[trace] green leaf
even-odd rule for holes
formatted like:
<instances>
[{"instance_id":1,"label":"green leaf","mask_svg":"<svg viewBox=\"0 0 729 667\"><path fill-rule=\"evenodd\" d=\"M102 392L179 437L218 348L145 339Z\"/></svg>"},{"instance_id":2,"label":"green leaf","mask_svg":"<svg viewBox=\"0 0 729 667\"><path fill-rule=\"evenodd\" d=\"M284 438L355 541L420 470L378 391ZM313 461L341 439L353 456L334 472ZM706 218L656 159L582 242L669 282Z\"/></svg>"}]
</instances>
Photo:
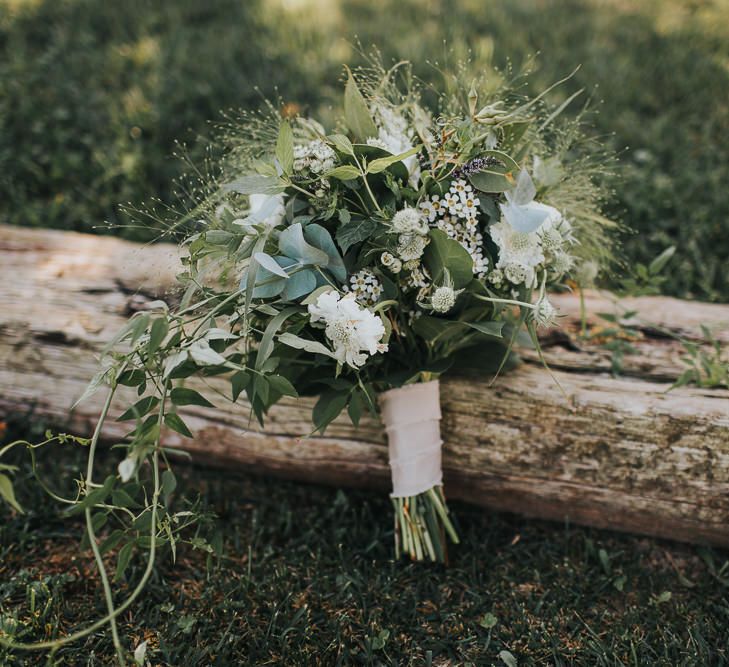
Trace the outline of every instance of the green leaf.
<instances>
[{"instance_id":1,"label":"green leaf","mask_svg":"<svg viewBox=\"0 0 729 667\"><path fill-rule=\"evenodd\" d=\"M175 413L169 413L164 416L165 425L174 431L186 437L192 438L193 434L182 419Z\"/></svg>"},{"instance_id":2,"label":"green leaf","mask_svg":"<svg viewBox=\"0 0 729 667\"><path fill-rule=\"evenodd\" d=\"M169 468L162 473L161 480L161 491L165 506L169 506L170 497L177 487L177 481L173 472Z\"/></svg>"},{"instance_id":3,"label":"green leaf","mask_svg":"<svg viewBox=\"0 0 729 667\"><path fill-rule=\"evenodd\" d=\"M238 371L231 376L232 400L235 402L248 385L250 381L250 374L244 371Z\"/></svg>"},{"instance_id":4,"label":"green leaf","mask_svg":"<svg viewBox=\"0 0 729 667\"><path fill-rule=\"evenodd\" d=\"M473 261L470 255L460 243L449 238L446 233L438 229L431 229L430 234L431 241L425 249L424 260L434 283L438 284L444 282L446 270L457 289L463 288L473 280Z\"/></svg>"},{"instance_id":5,"label":"green leaf","mask_svg":"<svg viewBox=\"0 0 729 667\"><path fill-rule=\"evenodd\" d=\"M308 224L304 231L304 236L306 241L326 253L328 259L326 267L338 281L342 283L346 281L347 277L347 272L342 258L328 230L320 225L316 224Z\"/></svg>"},{"instance_id":6,"label":"green leaf","mask_svg":"<svg viewBox=\"0 0 729 667\"><path fill-rule=\"evenodd\" d=\"M285 190L285 184L279 179L275 177L256 175L242 176L231 183L225 184L220 188L225 192L234 192L245 195L256 194L279 194Z\"/></svg>"},{"instance_id":7,"label":"green leaf","mask_svg":"<svg viewBox=\"0 0 729 667\"><path fill-rule=\"evenodd\" d=\"M354 152L352 144L349 139L345 136L340 134L335 134L328 137L329 141L338 151L347 155L353 156Z\"/></svg>"},{"instance_id":8,"label":"green leaf","mask_svg":"<svg viewBox=\"0 0 729 667\"><path fill-rule=\"evenodd\" d=\"M301 223L296 223L282 231L279 237L279 248L282 254L286 256L297 260L304 264L319 266L326 266L329 262L329 256L322 250L309 244L305 239L303 229Z\"/></svg>"},{"instance_id":9,"label":"green leaf","mask_svg":"<svg viewBox=\"0 0 729 667\"><path fill-rule=\"evenodd\" d=\"M391 165L402 161L415 154L420 150L420 146L416 146L406 152L396 155L375 159L367 165L367 173L375 174L383 171Z\"/></svg>"},{"instance_id":10,"label":"green leaf","mask_svg":"<svg viewBox=\"0 0 729 667\"><path fill-rule=\"evenodd\" d=\"M484 322L464 322L465 325L479 332L493 337L502 338L502 330L504 326L505 322L499 322L488 321Z\"/></svg>"},{"instance_id":11,"label":"green leaf","mask_svg":"<svg viewBox=\"0 0 729 667\"><path fill-rule=\"evenodd\" d=\"M286 282L281 293L281 297L283 301L294 301L305 295L311 293L317 286L318 282L317 278L318 274L314 271L310 269L301 270L292 275L289 281Z\"/></svg>"},{"instance_id":12,"label":"green leaf","mask_svg":"<svg viewBox=\"0 0 729 667\"><path fill-rule=\"evenodd\" d=\"M253 255L253 257L257 263L258 262L260 266L270 273L274 274L285 279L289 279L289 274L278 264L274 258L267 254L262 252L258 252Z\"/></svg>"},{"instance_id":13,"label":"green leaf","mask_svg":"<svg viewBox=\"0 0 729 667\"><path fill-rule=\"evenodd\" d=\"M494 167L488 170L484 170L471 175L468 179L477 190L488 193L499 193L504 192L513 187L513 180L511 180L505 175L510 171L506 168Z\"/></svg>"},{"instance_id":14,"label":"green leaf","mask_svg":"<svg viewBox=\"0 0 729 667\"><path fill-rule=\"evenodd\" d=\"M114 578L114 582L117 583L122 580L124 573L128 566L133 552L134 544L133 542L127 542L120 550L117 559L117 565Z\"/></svg>"},{"instance_id":15,"label":"green leaf","mask_svg":"<svg viewBox=\"0 0 729 667\"><path fill-rule=\"evenodd\" d=\"M131 407L125 411L122 415L117 418L117 421L124 421L143 417L160 404L159 398L154 396L148 396L139 400Z\"/></svg>"},{"instance_id":16,"label":"green leaf","mask_svg":"<svg viewBox=\"0 0 729 667\"><path fill-rule=\"evenodd\" d=\"M653 275L659 274L676 252L676 246L670 246L651 261L648 267L649 273Z\"/></svg>"},{"instance_id":17,"label":"green leaf","mask_svg":"<svg viewBox=\"0 0 729 667\"><path fill-rule=\"evenodd\" d=\"M350 222L339 227L336 233L336 239L343 253L346 253L354 245L365 240L371 236L377 228L377 222L372 219L367 219L363 220Z\"/></svg>"},{"instance_id":18,"label":"green leaf","mask_svg":"<svg viewBox=\"0 0 729 667\"><path fill-rule=\"evenodd\" d=\"M18 502L15 495L13 485L11 479L7 476L3 474L0 474L0 497L18 512L21 513L25 513Z\"/></svg>"},{"instance_id":19,"label":"green leaf","mask_svg":"<svg viewBox=\"0 0 729 667\"><path fill-rule=\"evenodd\" d=\"M112 503L117 506L127 508L135 508L141 505L131 497L128 492L121 488L119 488L112 491Z\"/></svg>"},{"instance_id":20,"label":"green leaf","mask_svg":"<svg viewBox=\"0 0 729 667\"><path fill-rule=\"evenodd\" d=\"M269 396L269 389L270 389L268 381L263 375L256 375L254 378L252 395L251 399L257 395L264 404L268 404Z\"/></svg>"},{"instance_id":21,"label":"green leaf","mask_svg":"<svg viewBox=\"0 0 729 667\"><path fill-rule=\"evenodd\" d=\"M141 369L131 369L125 371L118 376L117 382L124 386L134 387L142 384L146 378L144 371Z\"/></svg>"},{"instance_id":22,"label":"green leaf","mask_svg":"<svg viewBox=\"0 0 729 667\"><path fill-rule=\"evenodd\" d=\"M278 339L281 343L297 349L299 349L316 354L321 354L328 357L334 358L333 353L325 346L321 343L316 341L304 339L298 336L288 332L287 332L280 335Z\"/></svg>"},{"instance_id":23,"label":"green leaf","mask_svg":"<svg viewBox=\"0 0 729 667\"><path fill-rule=\"evenodd\" d=\"M176 387L171 390L170 394L171 402L177 406L194 405L206 407L216 407L197 391L189 388L181 387Z\"/></svg>"},{"instance_id":24,"label":"green leaf","mask_svg":"<svg viewBox=\"0 0 729 667\"><path fill-rule=\"evenodd\" d=\"M289 174L292 172L294 159L294 139L292 130L289 122L285 120L281 125L277 139L276 150L276 157L284 173Z\"/></svg>"},{"instance_id":25,"label":"green leaf","mask_svg":"<svg viewBox=\"0 0 729 667\"><path fill-rule=\"evenodd\" d=\"M297 307L290 307L284 309L272 318L266 328L262 337L258 350L255 363L256 370L260 370L273 351L274 347L274 337L286 320L292 315L299 311Z\"/></svg>"},{"instance_id":26,"label":"green leaf","mask_svg":"<svg viewBox=\"0 0 729 667\"><path fill-rule=\"evenodd\" d=\"M148 351L151 356L157 351L167 335L169 329L167 320L164 318L157 318L152 323L150 330L150 336L148 344Z\"/></svg>"},{"instance_id":27,"label":"green leaf","mask_svg":"<svg viewBox=\"0 0 729 667\"><path fill-rule=\"evenodd\" d=\"M328 178L333 178L344 181L358 179L361 175L360 169L352 165L342 165L330 170L323 175Z\"/></svg>"},{"instance_id":28,"label":"green leaf","mask_svg":"<svg viewBox=\"0 0 729 667\"><path fill-rule=\"evenodd\" d=\"M280 375L268 375L267 379L272 389L277 392L285 396L298 397L298 393L297 391L288 379Z\"/></svg>"},{"instance_id":29,"label":"green leaf","mask_svg":"<svg viewBox=\"0 0 729 667\"><path fill-rule=\"evenodd\" d=\"M332 392L327 392L321 395L314 407L312 414L312 419L316 429L322 433L331 422L340 414L347 404L348 398L348 393Z\"/></svg>"},{"instance_id":30,"label":"green leaf","mask_svg":"<svg viewBox=\"0 0 729 667\"><path fill-rule=\"evenodd\" d=\"M345 87L344 100L345 122L350 130L356 138L365 142L367 138L373 137L377 137L377 130L371 116L365 100L355 81L351 71L347 67L348 79Z\"/></svg>"}]
</instances>

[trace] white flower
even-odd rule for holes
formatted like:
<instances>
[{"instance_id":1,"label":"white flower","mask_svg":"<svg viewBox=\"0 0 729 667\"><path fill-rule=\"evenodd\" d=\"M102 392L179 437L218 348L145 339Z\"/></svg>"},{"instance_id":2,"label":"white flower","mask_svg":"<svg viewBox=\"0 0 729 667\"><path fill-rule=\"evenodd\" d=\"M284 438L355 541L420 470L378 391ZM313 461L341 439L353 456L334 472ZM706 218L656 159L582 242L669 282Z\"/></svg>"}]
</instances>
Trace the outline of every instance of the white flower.
<instances>
[{"instance_id":1,"label":"white flower","mask_svg":"<svg viewBox=\"0 0 729 667\"><path fill-rule=\"evenodd\" d=\"M557 274L562 275L569 272L573 265L573 259L568 253L560 252L554 256L549 267Z\"/></svg>"},{"instance_id":2,"label":"white flower","mask_svg":"<svg viewBox=\"0 0 729 667\"><path fill-rule=\"evenodd\" d=\"M597 262L590 260L584 261L579 265L574 273L575 279L581 287L589 287L593 286L594 282L598 275L599 271L599 266Z\"/></svg>"},{"instance_id":3,"label":"white flower","mask_svg":"<svg viewBox=\"0 0 729 667\"><path fill-rule=\"evenodd\" d=\"M437 217L445 212L441 206L440 198L436 195L432 195L430 200L425 200L419 203L419 207L421 211L421 216L426 217L431 224Z\"/></svg>"},{"instance_id":4,"label":"white flower","mask_svg":"<svg viewBox=\"0 0 729 667\"><path fill-rule=\"evenodd\" d=\"M335 163L336 154L332 148L325 142L319 138L302 145L294 146L294 171L300 171L309 170L315 174L321 174L332 169Z\"/></svg>"},{"instance_id":5,"label":"white flower","mask_svg":"<svg viewBox=\"0 0 729 667\"><path fill-rule=\"evenodd\" d=\"M359 368L366 362L367 356L387 351L387 345L381 343L385 330L382 320L370 311L356 303L355 295L351 293L341 297L337 291L329 291L320 295L315 303L309 304L308 308L312 323L323 322L325 326L325 334L332 344L335 358L341 363L345 363L354 368Z\"/></svg>"},{"instance_id":6,"label":"white flower","mask_svg":"<svg viewBox=\"0 0 729 667\"><path fill-rule=\"evenodd\" d=\"M244 225L262 224L271 228L276 227L282 223L285 217L284 198L282 194L271 195L261 194L251 194L249 197L249 206L250 210L247 218L240 220L235 220L234 223Z\"/></svg>"},{"instance_id":7,"label":"white flower","mask_svg":"<svg viewBox=\"0 0 729 667\"><path fill-rule=\"evenodd\" d=\"M557 311L548 299L546 295L542 295L536 303L532 314L534 321L538 327L549 327L555 324L557 315Z\"/></svg>"},{"instance_id":8,"label":"white flower","mask_svg":"<svg viewBox=\"0 0 729 667\"><path fill-rule=\"evenodd\" d=\"M371 145L376 145L394 155L399 155L413 148L414 130L409 127L407 119L396 110L378 102L372 109L376 125L378 129L377 143L367 143ZM402 161L409 173L409 184L416 188L420 174L420 168L416 154Z\"/></svg>"},{"instance_id":9,"label":"white flower","mask_svg":"<svg viewBox=\"0 0 729 667\"><path fill-rule=\"evenodd\" d=\"M398 239L397 253L401 260L405 261L416 260L422 256L425 248L429 241L428 237L415 234L402 234Z\"/></svg>"},{"instance_id":10,"label":"white flower","mask_svg":"<svg viewBox=\"0 0 729 667\"><path fill-rule=\"evenodd\" d=\"M382 265L389 269L393 273L398 274L402 269L402 264L401 260L397 258L389 252L383 252L380 258Z\"/></svg>"},{"instance_id":11,"label":"white flower","mask_svg":"<svg viewBox=\"0 0 729 667\"><path fill-rule=\"evenodd\" d=\"M519 285L523 280L516 280L517 276L523 275L525 284L529 285L533 281L534 269L545 260L541 247L539 235L535 232L527 233L522 233L514 230L505 220L490 226L490 233L493 240L499 248L499 259L495 267L503 270L508 280Z\"/></svg>"},{"instance_id":12,"label":"white flower","mask_svg":"<svg viewBox=\"0 0 729 667\"><path fill-rule=\"evenodd\" d=\"M136 457L129 456L121 461L118 466L118 472L123 483L129 482L135 473L137 465Z\"/></svg>"},{"instance_id":13,"label":"white flower","mask_svg":"<svg viewBox=\"0 0 729 667\"><path fill-rule=\"evenodd\" d=\"M361 304L367 306L373 306L379 299L382 292L382 285L373 272L367 269L363 269L350 277L350 285L346 286L344 290L354 294L357 301Z\"/></svg>"},{"instance_id":14,"label":"white flower","mask_svg":"<svg viewBox=\"0 0 729 667\"><path fill-rule=\"evenodd\" d=\"M510 263L503 266L503 275L508 281L516 285L522 284L522 283L528 286L534 286L536 278L536 274L533 268L517 263Z\"/></svg>"},{"instance_id":15,"label":"white flower","mask_svg":"<svg viewBox=\"0 0 729 667\"><path fill-rule=\"evenodd\" d=\"M442 286L435 289L435 290L431 297L431 306L434 311L440 313L446 313L452 309L456 301L456 292L452 287L446 286Z\"/></svg>"},{"instance_id":16,"label":"white flower","mask_svg":"<svg viewBox=\"0 0 729 667\"><path fill-rule=\"evenodd\" d=\"M414 208L408 207L395 213L391 223L392 229L395 233L402 234L417 234L424 235L428 233L428 224L423 218L420 212Z\"/></svg>"}]
</instances>

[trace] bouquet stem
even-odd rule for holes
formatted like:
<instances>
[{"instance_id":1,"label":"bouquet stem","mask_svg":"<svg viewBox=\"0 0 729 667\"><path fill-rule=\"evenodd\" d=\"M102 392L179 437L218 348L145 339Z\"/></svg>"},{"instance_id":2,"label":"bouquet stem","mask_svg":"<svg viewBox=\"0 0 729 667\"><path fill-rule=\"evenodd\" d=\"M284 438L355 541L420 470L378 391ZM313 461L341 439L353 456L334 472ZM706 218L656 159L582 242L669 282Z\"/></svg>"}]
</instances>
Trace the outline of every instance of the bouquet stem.
<instances>
[{"instance_id":1,"label":"bouquet stem","mask_svg":"<svg viewBox=\"0 0 729 667\"><path fill-rule=\"evenodd\" d=\"M398 558L406 554L413 560L430 560L434 562L447 562L447 538L457 544L460 540L450 517L442 486L439 385L437 381L409 385L385 392L381 396L382 413L388 436L389 455L393 484L392 500L395 516L395 551Z\"/></svg>"},{"instance_id":2,"label":"bouquet stem","mask_svg":"<svg viewBox=\"0 0 729 667\"><path fill-rule=\"evenodd\" d=\"M395 515L395 552L398 559L405 553L413 560L423 560L428 559L434 562L447 562L447 550L446 535L455 544L459 543L458 535L451 521L442 486L437 486L415 496L392 498Z\"/></svg>"}]
</instances>

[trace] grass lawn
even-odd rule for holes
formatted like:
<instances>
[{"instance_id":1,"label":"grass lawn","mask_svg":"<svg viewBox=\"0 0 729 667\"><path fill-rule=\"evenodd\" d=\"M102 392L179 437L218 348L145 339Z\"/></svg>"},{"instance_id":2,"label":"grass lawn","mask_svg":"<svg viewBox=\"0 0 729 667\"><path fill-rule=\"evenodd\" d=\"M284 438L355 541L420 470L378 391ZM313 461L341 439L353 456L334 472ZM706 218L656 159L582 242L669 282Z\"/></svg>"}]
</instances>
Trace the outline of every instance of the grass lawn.
<instances>
[{"instance_id":1,"label":"grass lawn","mask_svg":"<svg viewBox=\"0 0 729 667\"><path fill-rule=\"evenodd\" d=\"M169 552L163 555L145 595L122 617L121 632L127 647L147 639L153 665L468 665L710 665L729 663L729 559L718 550L514 517L455 503L464 543L453 551L450 568L393 561L391 555L390 504L383 495L278 481L245 475L179 466L180 487L189 498L200 494L200 508L216 514L206 533L212 543L222 539L224 557L183 545L173 566ZM32 510L21 516L0 508L0 614L16 617L27 641L69 633L104 614L104 608L91 554L79 550L82 522L60 519L59 511L20 475L21 501ZM108 633L99 632L84 641L60 650L48 664L42 654L0 654L0 665L106 665L112 662L113 650ZM83 458L81 452L68 451L47 457L42 469L59 471L64 489L72 488ZM118 589L118 601L138 579L146 561L137 555ZM105 458L106 471L116 458ZM108 557L113 572L115 555Z\"/></svg>"}]
</instances>

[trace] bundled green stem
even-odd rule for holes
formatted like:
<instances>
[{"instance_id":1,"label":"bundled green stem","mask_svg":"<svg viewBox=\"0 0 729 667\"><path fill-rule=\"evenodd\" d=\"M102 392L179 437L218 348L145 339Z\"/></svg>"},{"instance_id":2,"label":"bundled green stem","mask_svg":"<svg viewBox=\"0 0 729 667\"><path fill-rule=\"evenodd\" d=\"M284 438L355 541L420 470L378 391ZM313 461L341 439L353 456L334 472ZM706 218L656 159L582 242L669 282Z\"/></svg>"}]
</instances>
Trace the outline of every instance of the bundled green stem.
<instances>
[{"instance_id":1,"label":"bundled green stem","mask_svg":"<svg viewBox=\"0 0 729 667\"><path fill-rule=\"evenodd\" d=\"M446 534L454 544L459 544L459 538L455 528L451 521L442 486L436 486L423 493L411 497L392 498L395 514L395 551L398 559L405 553L413 560L421 561L428 559L434 562L446 563L448 559Z\"/></svg>"}]
</instances>

